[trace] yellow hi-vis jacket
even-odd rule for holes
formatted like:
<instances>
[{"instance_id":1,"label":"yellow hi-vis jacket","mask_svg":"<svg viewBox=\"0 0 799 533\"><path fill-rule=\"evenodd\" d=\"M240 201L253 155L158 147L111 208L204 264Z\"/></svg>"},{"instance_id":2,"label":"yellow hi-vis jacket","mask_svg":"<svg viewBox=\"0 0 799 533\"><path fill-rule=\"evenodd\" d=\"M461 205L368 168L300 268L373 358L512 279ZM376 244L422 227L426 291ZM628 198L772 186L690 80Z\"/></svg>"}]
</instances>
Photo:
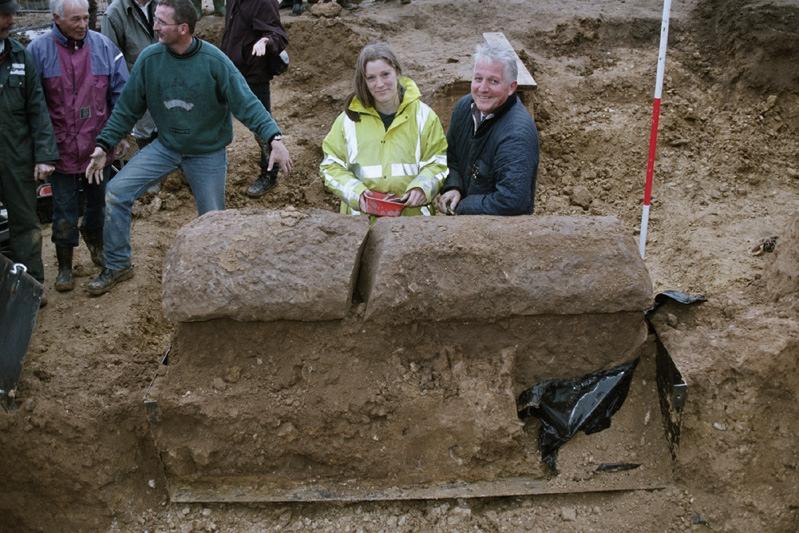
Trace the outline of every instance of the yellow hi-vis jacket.
<instances>
[{"instance_id":1,"label":"yellow hi-vis jacket","mask_svg":"<svg viewBox=\"0 0 799 533\"><path fill-rule=\"evenodd\" d=\"M414 188L421 188L429 203L435 197L448 174L446 138L439 118L431 108L421 101L419 89L411 79L402 76L399 81L406 91L391 126L386 130L377 110L371 107L366 108L356 96L348 108L360 114L360 122L353 122L344 112L338 116L322 145L325 157L319 167L327 188L342 200L340 213L359 215L359 197L367 190L401 195ZM403 209L403 215L431 215L434 207L430 204L422 207Z\"/></svg>"}]
</instances>

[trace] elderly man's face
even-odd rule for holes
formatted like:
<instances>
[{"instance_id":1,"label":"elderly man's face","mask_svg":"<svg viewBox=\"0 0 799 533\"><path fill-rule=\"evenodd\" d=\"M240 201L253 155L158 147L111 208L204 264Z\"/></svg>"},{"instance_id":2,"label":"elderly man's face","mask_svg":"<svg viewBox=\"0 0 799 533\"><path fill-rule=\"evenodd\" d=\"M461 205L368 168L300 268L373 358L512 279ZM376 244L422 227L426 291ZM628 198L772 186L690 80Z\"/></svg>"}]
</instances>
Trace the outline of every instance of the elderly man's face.
<instances>
[{"instance_id":1,"label":"elderly man's face","mask_svg":"<svg viewBox=\"0 0 799 533\"><path fill-rule=\"evenodd\" d=\"M476 106L483 114L490 114L503 105L515 91L517 86L517 81L507 81L503 63L500 61L480 60L475 63L471 88L471 93Z\"/></svg>"},{"instance_id":2,"label":"elderly man's face","mask_svg":"<svg viewBox=\"0 0 799 533\"><path fill-rule=\"evenodd\" d=\"M14 14L10 13L0 12L0 40L4 40L8 38L11 30L14 24Z\"/></svg>"},{"instance_id":3,"label":"elderly man's face","mask_svg":"<svg viewBox=\"0 0 799 533\"><path fill-rule=\"evenodd\" d=\"M84 6L79 3L66 0L63 5L64 15L60 16L57 14L53 14L54 20L63 34L67 37L74 40L81 40L85 38L88 30L89 18L88 7Z\"/></svg>"}]
</instances>

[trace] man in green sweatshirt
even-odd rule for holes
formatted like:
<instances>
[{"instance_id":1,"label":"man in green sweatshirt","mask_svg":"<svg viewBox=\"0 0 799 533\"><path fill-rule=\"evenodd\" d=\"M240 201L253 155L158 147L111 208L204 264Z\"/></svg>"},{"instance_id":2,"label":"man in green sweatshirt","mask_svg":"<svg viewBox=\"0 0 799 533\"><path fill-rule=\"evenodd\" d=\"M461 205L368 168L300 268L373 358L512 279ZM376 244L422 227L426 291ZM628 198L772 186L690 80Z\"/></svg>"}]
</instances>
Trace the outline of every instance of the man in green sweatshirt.
<instances>
[{"instance_id":1,"label":"man in green sweatshirt","mask_svg":"<svg viewBox=\"0 0 799 533\"><path fill-rule=\"evenodd\" d=\"M291 169L291 160L276 123L250 89L241 74L225 54L209 43L193 37L197 16L191 0L160 0L155 12L154 26L159 42L146 48L140 55L105 127L96 140L97 145L86 173L89 180L102 180L102 170L107 152L125 136L148 108L159 132L158 138L144 148L107 184L104 235L104 267L100 275L88 284L90 295L101 295L120 282L131 278L133 274L130 243L131 209L134 201L165 174L181 168L193 192L198 214L224 209L224 200L227 160L225 148L232 140L232 115L272 147L269 168L277 164L286 175Z\"/></svg>"}]
</instances>

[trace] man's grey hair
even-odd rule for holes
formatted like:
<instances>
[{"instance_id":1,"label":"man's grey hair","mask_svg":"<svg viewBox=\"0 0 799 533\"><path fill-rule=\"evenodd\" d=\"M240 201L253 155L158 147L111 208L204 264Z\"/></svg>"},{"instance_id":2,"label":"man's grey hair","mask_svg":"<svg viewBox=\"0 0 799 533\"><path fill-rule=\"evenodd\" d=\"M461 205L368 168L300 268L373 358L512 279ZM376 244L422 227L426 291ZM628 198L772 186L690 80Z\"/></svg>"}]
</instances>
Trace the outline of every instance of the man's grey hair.
<instances>
[{"instance_id":1,"label":"man's grey hair","mask_svg":"<svg viewBox=\"0 0 799 533\"><path fill-rule=\"evenodd\" d=\"M89 5L88 0L50 0L49 6L50 8L50 12L59 16L60 17L64 17L64 4L68 2L71 4L76 4L88 10Z\"/></svg>"},{"instance_id":2,"label":"man's grey hair","mask_svg":"<svg viewBox=\"0 0 799 533\"><path fill-rule=\"evenodd\" d=\"M474 61L475 65L479 61L486 61L493 62L498 61L502 63L504 67L505 80L509 83L517 81L518 71L516 60L516 55L514 51L506 46L484 43L476 47L474 55Z\"/></svg>"}]
</instances>

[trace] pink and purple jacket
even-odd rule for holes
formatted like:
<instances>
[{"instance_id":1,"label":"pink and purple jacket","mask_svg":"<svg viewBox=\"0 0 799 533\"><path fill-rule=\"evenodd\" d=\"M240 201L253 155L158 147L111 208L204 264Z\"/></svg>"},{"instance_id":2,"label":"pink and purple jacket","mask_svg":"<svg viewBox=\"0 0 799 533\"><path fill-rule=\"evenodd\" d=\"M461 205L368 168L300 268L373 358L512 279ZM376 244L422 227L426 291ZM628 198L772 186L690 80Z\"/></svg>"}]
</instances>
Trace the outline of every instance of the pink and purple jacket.
<instances>
[{"instance_id":1,"label":"pink and purple jacket","mask_svg":"<svg viewBox=\"0 0 799 533\"><path fill-rule=\"evenodd\" d=\"M54 23L51 31L33 40L27 48L33 56L40 76L61 159L55 165L58 172L69 174L83 173L89 163L91 154L96 146L95 139L104 126L128 78L128 70L123 55L110 39L97 32L90 30L82 41L75 41L64 36Z\"/></svg>"}]
</instances>

